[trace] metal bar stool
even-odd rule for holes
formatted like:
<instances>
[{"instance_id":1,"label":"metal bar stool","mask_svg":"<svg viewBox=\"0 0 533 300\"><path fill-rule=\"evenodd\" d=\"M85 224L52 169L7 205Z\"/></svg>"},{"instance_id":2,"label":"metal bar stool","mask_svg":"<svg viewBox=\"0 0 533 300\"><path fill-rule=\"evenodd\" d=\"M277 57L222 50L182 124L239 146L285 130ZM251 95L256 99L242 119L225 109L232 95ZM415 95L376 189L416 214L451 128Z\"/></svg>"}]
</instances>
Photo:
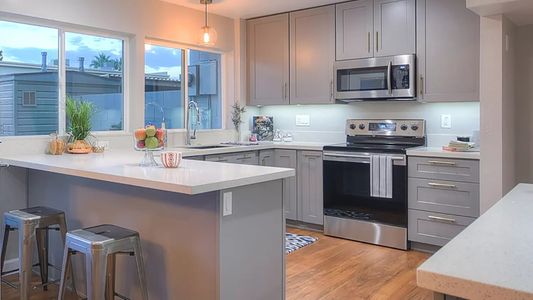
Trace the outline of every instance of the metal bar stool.
<instances>
[{"instance_id":1,"label":"metal bar stool","mask_svg":"<svg viewBox=\"0 0 533 300\"><path fill-rule=\"evenodd\" d=\"M59 230L64 244L67 230L64 212L56 209L45 207L34 207L25 209L15 210L4 213L4 226L5 226L0 265L0 272L2 276L10 272L3 272L9 236L10 231L18 230L19 236L19 275L20 299L28 299L31 286L32 269L33 265L32 262L33 248L32 239L36 238L39 262L40 272L43 289L47 291L48 281L48 267L51 266L48 261L48 250L49 230ZM16 288L11 282L3 281L7 284Z\"/></svg>"},{"instance_id":2,"label":"metal bar stool","mask_svg":"<svg viewBox=\"0 0 533 300\"><path fill-rule=\"evenodd\" d=\"M115 263L117 254L128 254L136 257L136 262L140 288L142 295L142 299L147 300L148 296L143 258L139 234L138 232L112 225L107 224L88 228L71 231L67 233L63 261L63 269L59 291L59 300L64 299L64 295L69 272L71 268L71 256L78 253L85 254L86 268L87 294L88 300L112 300L116 296L126 300L127 298L115 292ZM76 281L73 277L71 281Z\"/></svg>"}]
</instances>

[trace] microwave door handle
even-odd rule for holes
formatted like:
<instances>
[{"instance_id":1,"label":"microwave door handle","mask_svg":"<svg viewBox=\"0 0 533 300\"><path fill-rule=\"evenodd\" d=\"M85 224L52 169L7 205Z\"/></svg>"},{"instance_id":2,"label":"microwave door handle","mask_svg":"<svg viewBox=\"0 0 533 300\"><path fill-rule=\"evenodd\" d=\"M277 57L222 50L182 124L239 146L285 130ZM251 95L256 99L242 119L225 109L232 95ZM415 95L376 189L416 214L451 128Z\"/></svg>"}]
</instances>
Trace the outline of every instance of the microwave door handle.
<instances>
[{"instance_id":1,"label":"microwave door handle","mask_svg":"<svg viewBox=\"0 0 533 300\"><path fill-rule=\"evenodd\" d=\"M387 71L387 86L389 95L392 95L392 84L391 80L392 78L391 74L392 70L392 62L390 61L388 62Z\"/></svg>"}]
</instances>

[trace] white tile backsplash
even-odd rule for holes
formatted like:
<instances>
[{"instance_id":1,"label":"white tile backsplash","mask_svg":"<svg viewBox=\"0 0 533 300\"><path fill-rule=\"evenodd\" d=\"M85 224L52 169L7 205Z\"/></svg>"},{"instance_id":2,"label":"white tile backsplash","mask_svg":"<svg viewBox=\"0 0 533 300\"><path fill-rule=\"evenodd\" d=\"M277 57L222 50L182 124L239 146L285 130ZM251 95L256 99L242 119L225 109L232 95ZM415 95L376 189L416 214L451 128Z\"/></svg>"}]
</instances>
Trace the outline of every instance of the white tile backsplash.
<instances>
[{"instance_id":1,"label":"white tile backsplash","mask_svg":"<svg viewBox=\"0 0 533 300\"><path fill-rule=\"evenodd\" d=\"M344 128L346 119L352 118L401 119L425 119L429 146L439 147L448 143L450 139L454 139L458 136L471 136L473 130L479 130L480 119L479 102L443 103L395 102L358 102L349 104L315 105L301 105L279 106L250 107L248 114L249 118L253 115L259 114L273 116L275 128L293 133L295 141L323 142L330 143L341 142L345 140ZM308 115L310 120L310 126L296 126L295 120L297 115ZM452 128L441 128L441 114L450 115L452 120Z\"/></svg>"}]
</instances>

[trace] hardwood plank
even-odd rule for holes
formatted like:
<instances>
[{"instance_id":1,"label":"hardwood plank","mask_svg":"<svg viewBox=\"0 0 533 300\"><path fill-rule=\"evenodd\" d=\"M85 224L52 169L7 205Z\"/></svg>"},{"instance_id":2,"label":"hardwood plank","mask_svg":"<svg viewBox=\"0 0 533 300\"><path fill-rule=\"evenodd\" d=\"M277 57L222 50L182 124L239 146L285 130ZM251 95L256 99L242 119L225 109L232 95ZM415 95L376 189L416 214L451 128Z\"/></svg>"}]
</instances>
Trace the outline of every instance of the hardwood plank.
<instances>
[{"instance_id":1,"label":"hardwood plank","mask_svg":"<svg viewBox=\"0 0 533 300\"><path fill-rule=\"evenodd\" d=\"M429 254L413 251L404 251L325 236L320 233L300 229L288 228L289 232L317 237L319 240L315 243L289 254L287 258L287 300L318 299L410 299L432 299L432 292L416 287L416 268L429 257Z\"/></svg>"}]
</instances>

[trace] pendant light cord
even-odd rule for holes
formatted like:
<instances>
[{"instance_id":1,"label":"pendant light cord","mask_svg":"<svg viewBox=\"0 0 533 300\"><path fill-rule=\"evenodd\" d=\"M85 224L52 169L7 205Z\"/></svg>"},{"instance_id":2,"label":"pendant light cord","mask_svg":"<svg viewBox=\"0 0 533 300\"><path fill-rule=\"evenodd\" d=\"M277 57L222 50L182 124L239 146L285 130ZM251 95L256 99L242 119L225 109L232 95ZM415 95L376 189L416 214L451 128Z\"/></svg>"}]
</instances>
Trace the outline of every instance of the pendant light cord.
<instances>
[{"instance_id":1,"label":"pendant light cord","mask_svg":"<svg viewBox=\"0 0 533 300\"><path fill-rule=\"evenodd\" d=\"M205 1L205 27L208 27L208 3L209 2Z\"/></svg>"}]
</instances>

